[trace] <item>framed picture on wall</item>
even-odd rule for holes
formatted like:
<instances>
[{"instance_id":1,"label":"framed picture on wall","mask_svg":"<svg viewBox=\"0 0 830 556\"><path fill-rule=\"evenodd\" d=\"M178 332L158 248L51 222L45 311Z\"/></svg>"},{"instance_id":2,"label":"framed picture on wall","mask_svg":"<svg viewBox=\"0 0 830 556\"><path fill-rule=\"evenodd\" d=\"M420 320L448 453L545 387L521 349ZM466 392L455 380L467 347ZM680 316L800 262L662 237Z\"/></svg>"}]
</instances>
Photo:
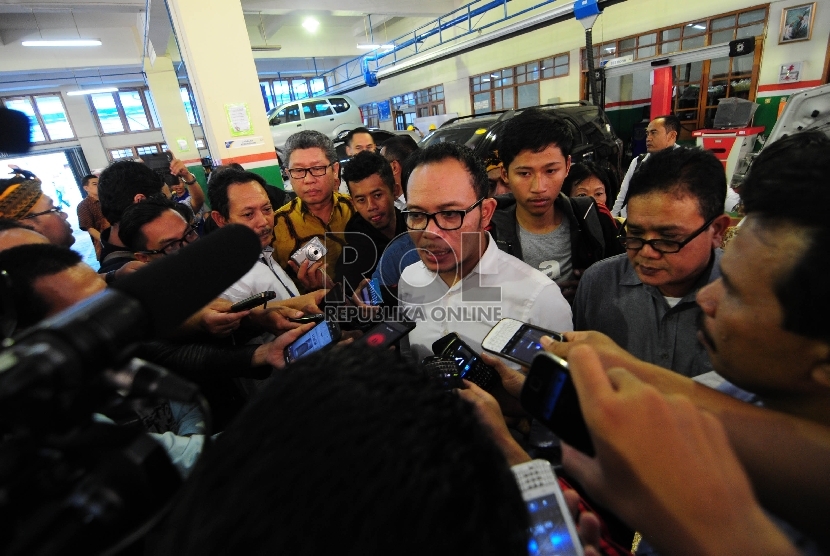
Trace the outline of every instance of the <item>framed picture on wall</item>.
<instances>
[{"instance_id":1,"label":"framed picture on wall","mask_svg":"<svg viewBox=\"0 0 830 556\"><path fill-rule=\"evenodd\" d=\"M811 3L782 9L782 13L779 40L779 44L784 44L801 41L808 41L811 37L815 15L816 3Z\"/></svg>"}]
</instances>

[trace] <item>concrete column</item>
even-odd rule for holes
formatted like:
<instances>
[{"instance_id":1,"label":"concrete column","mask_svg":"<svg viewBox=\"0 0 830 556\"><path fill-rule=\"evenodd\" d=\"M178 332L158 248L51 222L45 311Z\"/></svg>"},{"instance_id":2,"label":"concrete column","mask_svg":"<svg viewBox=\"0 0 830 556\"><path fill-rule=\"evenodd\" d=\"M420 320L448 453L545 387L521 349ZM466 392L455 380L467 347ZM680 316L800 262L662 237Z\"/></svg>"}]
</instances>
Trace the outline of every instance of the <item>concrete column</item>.
<instances>
[{"instance_id":1,"label":"concrete column","mask_svg":"<svg viewBox=\"0 0 830 556\"><path fill-rule=\"evenodd\" d=\"M201 118L206 139L215 162L225 164L237 161L247 169L263 176L268 183L282 187L282 180L270 131L241 6L240 0L167 0L181 55L185 63Z\"/></svg>"},{"instance_id":2,"label":"concrete column","mask_svg":"<svg viewBox=\"0 0 830 556\"><path fill-rule=\"evenodd\" d=\"M65 94L69 90L76 90L78 87L61 87L61 96L74 131L89 166L93 170L107 167L110 162L100 136L95 119L90 108L88 95L69 96Z\"/></svg>"},{"instance_id":3,"label":"concrete column","mask_svg":"<svg viewBox=\"0 0 830 556\"><path fill-rule=\"evenodd\" d=\"M179 159L185 163L204 189L206 188L200 154L196 146L194 133L188 119L180 93L180 85L174 68L171 59L165 56L158 56L151 65L149 57L145 59L145 71L148 85L150 89L161 124L164 138L171 152Z\"/></svg>"}]
</instances>

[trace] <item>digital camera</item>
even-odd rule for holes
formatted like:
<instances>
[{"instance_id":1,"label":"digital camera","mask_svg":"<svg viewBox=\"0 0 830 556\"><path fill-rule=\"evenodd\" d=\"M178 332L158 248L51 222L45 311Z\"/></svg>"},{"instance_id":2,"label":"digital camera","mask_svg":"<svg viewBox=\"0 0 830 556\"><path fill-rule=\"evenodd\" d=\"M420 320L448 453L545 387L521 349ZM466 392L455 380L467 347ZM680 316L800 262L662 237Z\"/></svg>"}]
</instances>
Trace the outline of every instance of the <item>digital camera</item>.
<instances>
[{"instance_id":1,"label":"digital camera","mask_svg":"<svg viewBox=\"0 0 830 556\"><path fill-rule=\"evenodd\" d=\"M306 259L313 263L323 258L328 251L318 237L314 237L291 255L291 259L299 265L301 265Z\"/></svg>"}]
</instances>

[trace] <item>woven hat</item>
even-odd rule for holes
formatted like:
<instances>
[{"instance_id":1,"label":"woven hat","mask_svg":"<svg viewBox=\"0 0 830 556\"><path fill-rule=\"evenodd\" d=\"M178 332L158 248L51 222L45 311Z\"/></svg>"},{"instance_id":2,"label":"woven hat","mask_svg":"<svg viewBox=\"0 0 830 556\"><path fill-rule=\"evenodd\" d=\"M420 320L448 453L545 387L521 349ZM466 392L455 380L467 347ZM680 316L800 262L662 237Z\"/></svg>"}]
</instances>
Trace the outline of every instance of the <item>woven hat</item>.
<instances>
[{"instance_id":1,"label":"woven hat","mask_svg":"<svg viewBox=\"0 0 830 556\"><path fill-rule=\"evenodd\" d=\"M18 220L26 216L42 195L41 184L41 180L35 177L27 179L21 176L17 176L8 180L0 180L0 217L3 217Z\"/></svg>"}]
</instances>

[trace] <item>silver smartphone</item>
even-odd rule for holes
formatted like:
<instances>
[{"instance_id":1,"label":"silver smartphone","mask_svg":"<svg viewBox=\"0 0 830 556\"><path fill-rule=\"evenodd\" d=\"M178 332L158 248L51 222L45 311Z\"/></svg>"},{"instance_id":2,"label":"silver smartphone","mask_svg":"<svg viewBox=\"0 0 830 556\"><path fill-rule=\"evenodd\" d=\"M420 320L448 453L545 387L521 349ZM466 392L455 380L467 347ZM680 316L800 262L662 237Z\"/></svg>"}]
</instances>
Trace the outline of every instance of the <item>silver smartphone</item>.
<instances>
[{"instance_id":1,"label":"silver smartphone","mask_svg":"<svg viewBox=\"0 0 830 556\"><path fill-rule=\"evenodd\" d=\"M556 476L550 463L544 460L533 460L526 463L516 465L511 468L522 493L528 512L530 522L528 552L529 556L583 556L584 552L572 517L567 507Z\"/></svg>"},{"instance_id":2,"label":"silver smartphone","mask_svg":"<svg viewBox=\"0 0 830 556\"><path fill-rule=\"evenodd\" d=\"M549 336L558 341L565 341L564 336L560 333L548 330L513 319L504 318L496 324L482 341L482 348L485 350L525 366L530 366L536 353L542 349L540 341L542 336Z\"/></svg>"}]
</instances>

